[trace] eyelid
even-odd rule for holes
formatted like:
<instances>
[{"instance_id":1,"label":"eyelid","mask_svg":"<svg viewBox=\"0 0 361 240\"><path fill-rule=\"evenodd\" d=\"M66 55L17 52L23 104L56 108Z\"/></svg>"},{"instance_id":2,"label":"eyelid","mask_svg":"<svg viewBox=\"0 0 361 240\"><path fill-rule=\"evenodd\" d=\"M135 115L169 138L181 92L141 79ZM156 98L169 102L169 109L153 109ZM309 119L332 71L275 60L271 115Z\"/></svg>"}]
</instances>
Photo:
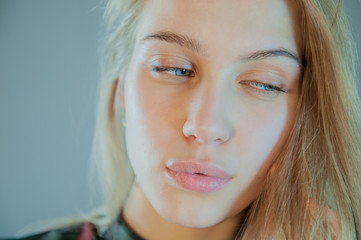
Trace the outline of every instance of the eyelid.
<instances>
[{"instance_id":1,"label":"eyelid","mask_svg":"<svg viewBox=\"0 0 361 240\"><path fill-rule=\"evenodd\" d=\"M267 83L257 80L245 80L241 81L243 84L251 86L255 88L259 88L258 87L254 85L263 85L263 86L272 88L274 91L285 92L283 93L287 92L281 87L280 87L276 84ZM271 91L270 89L269 91Z\"/></svg>"},{"instance_id":2,"label":"eyelid","mask_svg":"<svg viewBox=\"0 0 361 240\"><path fill-rule=\"evenodd\" d=\"M178 82L181 78L183 81L187 79L188 80L194 77L195 75L195 74L194 70L190 69L181 68L165 67L154 67L150 69L158 75L164 75L168 78L176 79ZM185 75L185 76L173 74L171 72L175 73L176 70L185 70L189 72L189 75Z\"/></svg>"},{"instance_id":3,"label":"eyelid","mask_svg":"<svg viewBox=\"0 0 361 240\"><path fill-rule=\"evenodd\" d=\"M287 92L286 85L286 78L283 74L278 71L272 70L273 69L268 69L266 70L256 70L248 71L239 75L237 79L239 80L237 81L249 81L258 82L263 84L270 85L277 87Z\"/></svg>"},{"instance_id":4,"label":"eyelid","mask_svg":"<svg viewBox=\"0 0 361 240\"><path fill-rule=\"evenodd\" d=\"M285 78L286 78L283 73L282 73L277 70L266 68L268 69L254 69L246 72L240 75L239 77L243 79L255 80L259 80L259 82L271 85L278 86L279 88L284 89L285 87Z\"/></svg>"},{"instance_id":5,"label":"eyelid","mask_svg":"<svg viewBox=\"0 0 361 240\"><path fill-rule=\"evenodd\" d=\"M247 88L245 89L254 93L260 94L267 97L276 97L283 93L288 93L284 89L272 84L267 83L257 80L241 80L243 81L238 81L238 84L240 84L244 87ZM256 86L252 86L255 84L258 84L266 86L269 86L274 89L272 90L265 90L260 88Z\"/></svg>"},{"instance_id":6,"label":"eyelid","mask_svg":"<svg viewBox=\"0 0 361 240\"><path fill-rule=\"evenodd\" d=\"M161 55L155 55L150 58L148 62L151 66L165 67L176 68L180 68L189 69L189 70L193 69L193 64L188 60L184 58L177 56L171 55L167 55L163 54Z\"/></svg>"},{"instance_id":7,"label":"eyelid","mask_svg":"<svg viewBox=\"0 0 361 240\"><path fill-rule=\"evenodd\" d=\"M165 83L172 84L179 84L190 83L194 77L196 72L192 69L181 68L177 67L159 66L148 66L148 70L151 75L156 79ZM188 73L185 75L177 75L176 72L178 70L182 70L185 69Z\"/></svg>"}]
</instances>

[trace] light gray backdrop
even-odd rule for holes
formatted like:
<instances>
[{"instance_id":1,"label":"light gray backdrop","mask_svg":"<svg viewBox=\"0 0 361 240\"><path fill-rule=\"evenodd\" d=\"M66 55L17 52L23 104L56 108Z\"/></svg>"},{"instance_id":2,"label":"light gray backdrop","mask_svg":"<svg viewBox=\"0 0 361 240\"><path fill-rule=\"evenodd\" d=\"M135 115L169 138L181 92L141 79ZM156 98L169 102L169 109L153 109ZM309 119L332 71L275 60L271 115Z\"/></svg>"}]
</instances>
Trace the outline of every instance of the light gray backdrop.
<instances>
[{"instance_id":1,"label":"light gray backdrop","mask_svg":"<svg viewBox=\"0 0 361 240\"><path fill-rule=\"evenodd\" d=\"M90 189L88 185L88 159L91 148L94 123L94 111L96 92L96 83L99 77L98 52L102 9L101 0L0 0L0 238L12 236L16 231L28 224L40 220L76 215L78 212L87 211L98 204L98 198L90 199ZM361 7L357 0L345 0L347 13L352 21L353 32L358 42L360 54L361 38Z\"/></svg>"}]
</instances>

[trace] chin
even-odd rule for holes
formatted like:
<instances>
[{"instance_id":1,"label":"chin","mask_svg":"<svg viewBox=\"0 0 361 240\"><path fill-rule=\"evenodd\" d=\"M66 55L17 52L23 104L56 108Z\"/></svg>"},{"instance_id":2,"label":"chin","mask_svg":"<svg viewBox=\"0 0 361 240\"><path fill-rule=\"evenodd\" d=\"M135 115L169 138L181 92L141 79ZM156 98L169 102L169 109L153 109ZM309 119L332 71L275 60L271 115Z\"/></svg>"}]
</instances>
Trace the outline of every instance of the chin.
<instances>
[{"instance_id":1,"label":"chin","mask_svg":"<svg viewBox=\"0 0 361 240\"><path fill-rule=\"evenodd\" d=\"M195 196L191 193L190 195L186 194L186 196L182 195L185 193L172 194L168 192L168 194L166 194L166 198L160 199L156 199L152 205L158 214L165 220L174 224L192 228L206 228L214 226L223 221L226 217L227 209L222 208L221 204L218 199L218 204L213 203L215 199L205 199L204 196L202 197Z\"/></svg>"},{"instance_id":2,"label":"chin","mask_svg":"<svg viewBox=\"0 0 361 240\"><path fill-rule=\"evenodd\" d=\"M216 216L214 216L208 217L213 214L209 214L211 213L206 214L202 212L198 212L198 214L182 214L180 217L178 214L174 214L170 211L164 211L164 214L163 212L159 212L160 216L164 218L165 220L174 224L190 228L206 228L214 226L220 223L223 219Z\"/></svg>"}]
</instances>

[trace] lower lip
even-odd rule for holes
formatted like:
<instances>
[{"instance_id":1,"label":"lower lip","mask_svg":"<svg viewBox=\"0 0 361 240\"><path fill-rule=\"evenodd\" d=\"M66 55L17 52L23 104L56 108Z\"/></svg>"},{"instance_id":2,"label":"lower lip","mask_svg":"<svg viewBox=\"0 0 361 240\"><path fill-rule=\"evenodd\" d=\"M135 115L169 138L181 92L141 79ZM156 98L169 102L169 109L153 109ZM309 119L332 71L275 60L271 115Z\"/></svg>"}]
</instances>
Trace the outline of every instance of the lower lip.
<instances>
[{"instance_id":1,"label":"lower lip","mask_svg":"<svg viewBox=\"0 0 361 240\"><path fill-rule=\"evenodd\" d=\"M169 175L173 178L178 185L185 189L198 192L213 192L218 190L222 188L230 179L231 178L222 178L203 175L183 172L177 172L173 171L168 168L167 167L167 171Z\"/></svg>"}]
</instances>

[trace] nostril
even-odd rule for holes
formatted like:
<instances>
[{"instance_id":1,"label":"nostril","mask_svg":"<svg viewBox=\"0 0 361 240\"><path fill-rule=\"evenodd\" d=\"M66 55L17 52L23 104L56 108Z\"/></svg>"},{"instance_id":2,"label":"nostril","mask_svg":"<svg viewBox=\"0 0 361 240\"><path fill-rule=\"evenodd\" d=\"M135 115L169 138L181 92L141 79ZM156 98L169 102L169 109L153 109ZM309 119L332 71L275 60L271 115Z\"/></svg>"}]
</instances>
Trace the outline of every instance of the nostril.
<instances>
[{"instance_id":1,"label":"nostril","mask_svg":"<svg viewBox=\"0 0 361 240\"><path fill-rule=\"evenodd\" d=\"M201 144L207 143L220 144L229 140L232 131L231 127L227 122L223 121L210 121L208 118L207 122L199 122L197 123L193 121L188 121L188 120L184 123L182 131L183 131L183 135L188 139L186 140L196 143L203 143Z\"/></svg>"},{"instance_id":2,"label":"nostril","mask_svg":"<svg viewBox=\"0 0 361 240\"><path fill-rule=\"evenodd\" d=\"M196 140L196 136L192 135L190 135L189 138L191 141L195 141Z\"/></svg>"}]
</instances>

